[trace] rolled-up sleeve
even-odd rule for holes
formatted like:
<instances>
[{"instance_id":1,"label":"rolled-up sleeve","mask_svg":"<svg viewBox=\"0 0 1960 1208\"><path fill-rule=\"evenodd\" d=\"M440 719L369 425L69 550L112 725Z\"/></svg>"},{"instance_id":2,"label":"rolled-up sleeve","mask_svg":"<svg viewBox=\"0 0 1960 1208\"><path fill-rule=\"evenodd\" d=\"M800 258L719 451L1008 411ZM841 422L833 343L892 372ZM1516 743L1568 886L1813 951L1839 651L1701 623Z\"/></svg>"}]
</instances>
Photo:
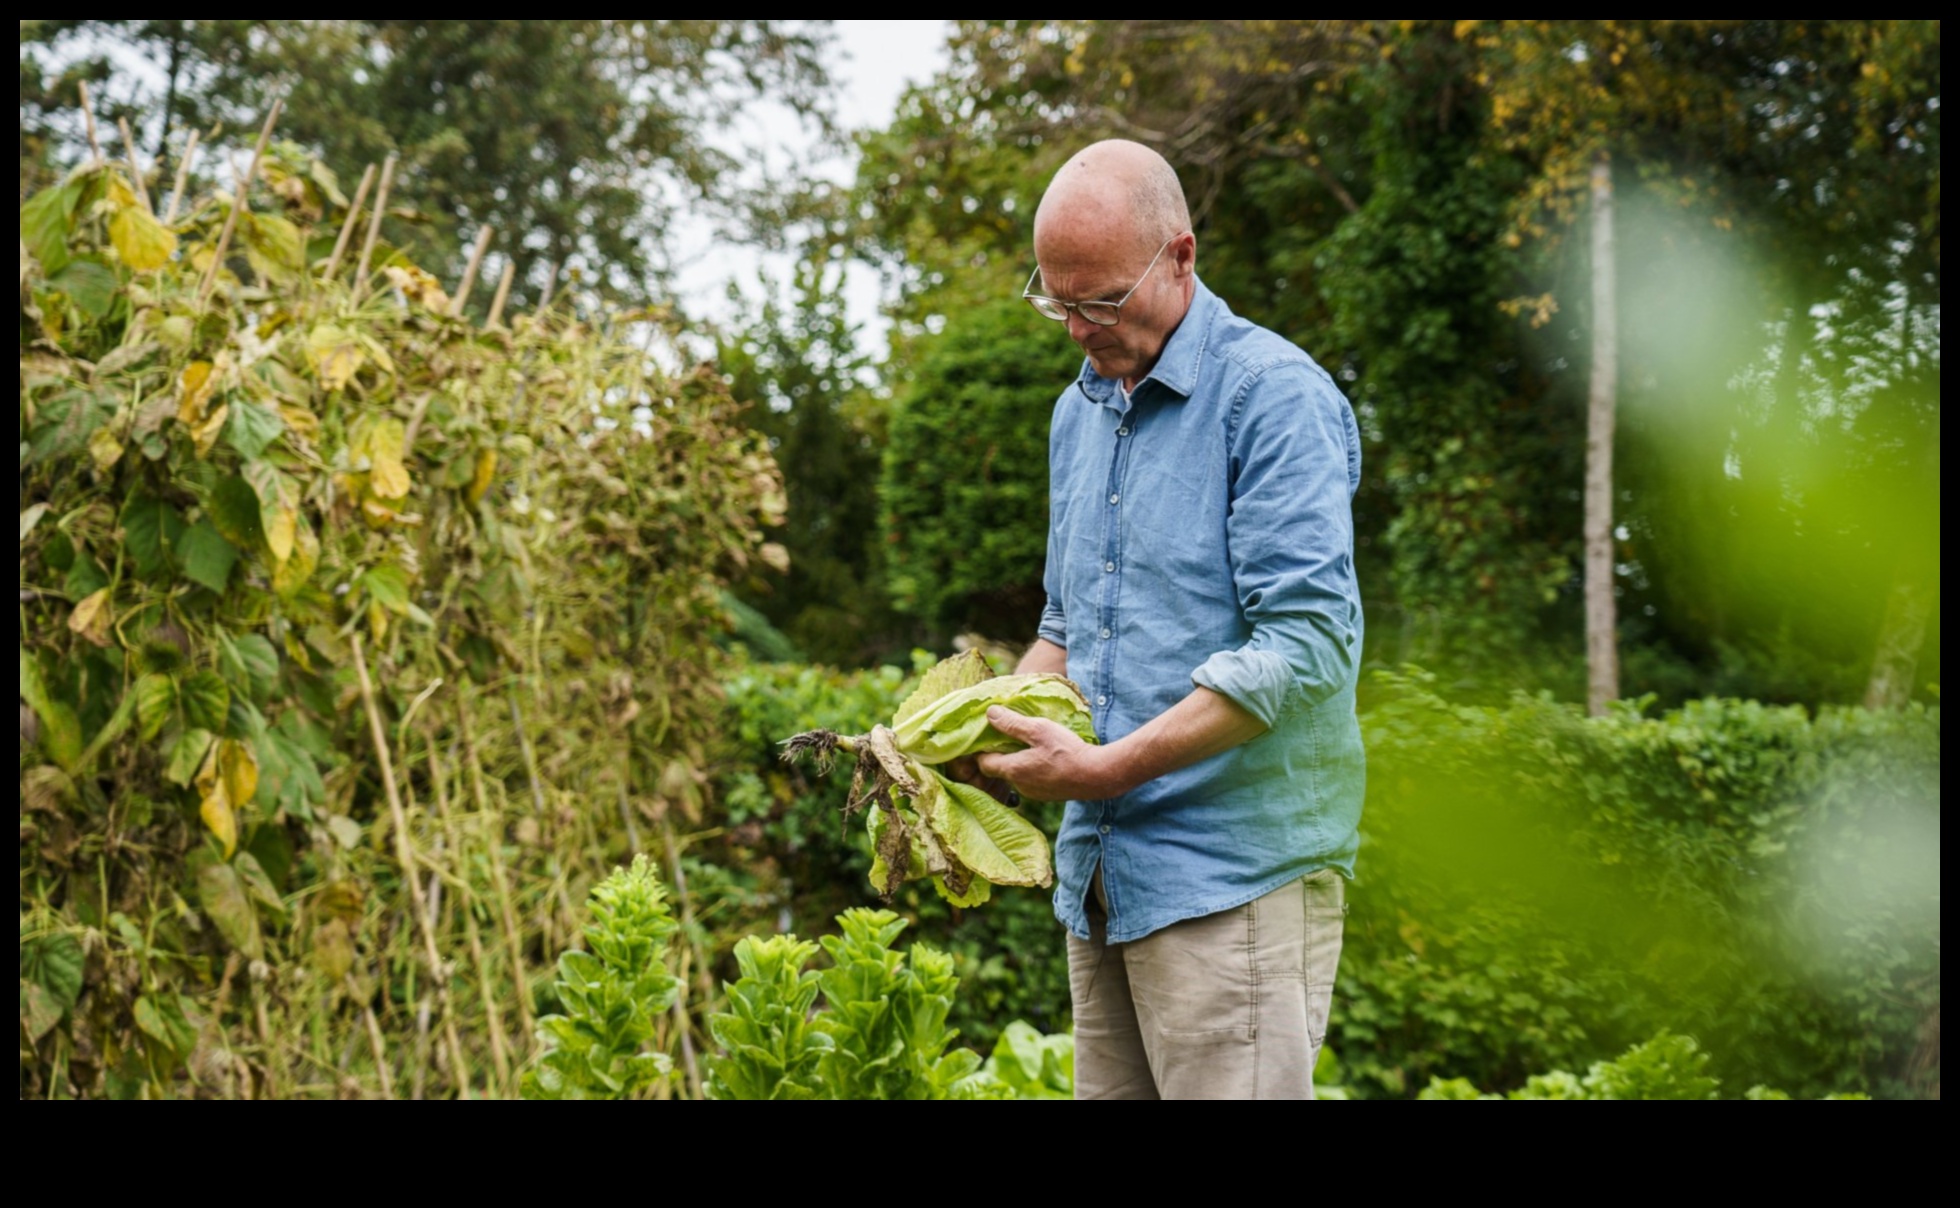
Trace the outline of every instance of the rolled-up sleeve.
<instances>
[{"instance_id":1,"label":"rolled-up sleeve","mask_svg":"<svg viewBox=\"0 0 1960 1208\"><path fill-rule=\"evenodd\" d=\"M1064 611L1055 594L1049 594L1041 615L1038 630L1039 638L1064 648L1068 645Z\"/></svg>"},{"instance_id":2,"label":"rolled-up sleeve","mask_svg":"<svg viewBox=\"0 0 1960 1208\"><path fill-rule=\"evenodd\" d=\"M1359 471L1358 432L1348 403L1315 367L1282 363L1253 380L1237 402L1230 445L1232 491L1227 533L1235 589L1252 637L1240 648L1211 654L1192 674L1193 683L1228 696L1271 728L1292 713L1319 703L1353 681L1360 656L1360 599L1353 566L1352 498Z\"/></svg>"}]
</instances>

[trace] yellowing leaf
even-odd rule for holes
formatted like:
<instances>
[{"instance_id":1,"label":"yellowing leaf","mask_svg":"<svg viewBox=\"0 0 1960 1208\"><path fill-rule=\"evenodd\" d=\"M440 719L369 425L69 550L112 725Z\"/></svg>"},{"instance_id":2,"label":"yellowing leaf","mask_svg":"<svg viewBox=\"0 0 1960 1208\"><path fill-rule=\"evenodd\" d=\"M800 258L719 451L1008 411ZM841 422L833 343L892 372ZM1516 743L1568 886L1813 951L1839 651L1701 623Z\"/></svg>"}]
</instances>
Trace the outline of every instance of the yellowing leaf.
<instances>
[{"instance_id":1,"label":"yellowing leaf","mask_svg":"<svg viewBox=\"0 0 1960 1208\"><path fill-rule=\"evenodd\" d=\"M106 473L122 458L124 447L110 428L105 426L92 433L88 441L88 451L99 472Z\"/></svg>"},{"instance_id":2,"label":"yellowing leaf","mask_svg":"<svg viewBox=\"0 0 1960 1208\"><path fill-rule=\"evenodd\" d=\"M176 236L139 205L128 205L118 211L109 221L109 235L119 258L134 272L152 272L168 263L177 246Z\"/></svg>"},{"instance_id":3,"label":"yellowing leaf","mask_svg":"<svg viewBox=\"0 0 1960 1208\"><path fill-rule=\"evenodd\" d=\"M758 553L764 563L780 573L787 573L790 568L790 556L786 547L778 542L765 542L760 547Z\"/></svg>"},{"instance_id":4,"label":"yellowing leaf","mask_svg":"<svg viewBox=\"0 0 1960 1208\"><path fill-rule=\"evenodd\" d=\"M320 543L310 527L302 518L297 518L291 554L276 566L273 576L274 591L282 597L290 597L309 579L317 565L320 548Z\"/></svg>"},{"instance_id":5,"label":"yellowing leaf","mask_svg":"<svg viewBox=\"0 0 1960 1208\"><path fill-rule=\"evenodd\" d=\"M195 779L195 786L200 798L200 816L211 833L219 839L227 860L236 848L237 824L233 803L228 794L226 780L221 771L220 751L226 744L221 742L212 745Z\"/></svg>"},{"instance_id":6,"label":"yellowing leaf","mask_svg":"<svg viewBox=\"0 0 1960 1208\"><path fill-rule=\"evenodd\" d=\"M217 754L219 772L229 801L237 807L249 803L255 795L259 778L259 770L254 752L248 744L230 739L222 739L218 745Z\"/></svg>"},{"instance_id":7,"label":"yellowing leaf","mask_svg":"<svg viewBox=\"0 0 1960 1208\"><path fill-rule=\"evenodd\" d=\"M498 455L495 449L485 448L477 453L474 476L468 488L468 500L473 505L481 501L491 486L498 461Z\"/></svg>"},{"instance_id":8,"label":"yellowing leaf","mask_svg":"<svg viewBox=\"0 0 1960 1208\"><path fill-rule=\"evenodd\" d=\"M78 603L68 619L68 628L77 635L97 646L104 647L109 646L109 627L112 617L111 588L105 587L90 594Z\"/></svg>"},{"instance_id":9,"label":"yellowing leaf","mask_svg":"<svg viewBox=\"0 0 1960 1208\"><path fill-rule=\"evenodd\" d=\"M207 456L222 434L229 411L229 405L221 404L208 413L202 422L192 426L192 436L198 456L202 458Z\"/></svg>"},{"instance_id":10,"label":"yellowing leaf","mask_svg":"<svg viewBox=\"0 0 1960 1208\"><path fill-rule=\"evenodd\" d=\"M384 275L390 283L401 290L406 297L437 313L447 313L449 300L435 277L419 267L409 266L390 266L384 269Z\"/></svg>"},{"instance_id":11,"label":"yellowing leaf","mask_svg":"<svg viewBox=\"0 0 1960 1208\"><path fill-rule=\"evenodd\" d=\"M186 366L179 376L178 420L188 426L194 426L203 420L206 406L216 385L213 362L195 361Z\"/></svg>"},{"instance_id":12,"label":"yellowing leaf","mask_svg":"<svg viewBox=\"0 0 1960 1208\"><path fill-rule=\"evenodd\" d=\"M295 547L298 517L296 509L289 504L283 502L273 507L262 508L262 521L266 543L277 562L282 564L290 558Z\"/></svg>"},{"instance_id":13,"label":"yellowing leaf","mask_svg":"<svg viewBox=\"0 0 1960 1208\"><path fill-rule=\"evenodd\" d=\"M332 324L319 324L308 333L307 352L322 388L328 391L342 390L365 362L366 354L362 346L349 331Z\"/></svg>"},{"instance_id":14,"label":"yellowing leaf","mask_svg":"<svg viewBox=\"0 0 1960 1208\"><path fill-rule=\"evenodd\" d=\"M401 422L391 418L377 422L368 434L367 451L371 466L369 487L374 496L384 499L398 499L407 496L410 486L410 479L403 461L405 432Z\"/></svg>"}]
</instances>

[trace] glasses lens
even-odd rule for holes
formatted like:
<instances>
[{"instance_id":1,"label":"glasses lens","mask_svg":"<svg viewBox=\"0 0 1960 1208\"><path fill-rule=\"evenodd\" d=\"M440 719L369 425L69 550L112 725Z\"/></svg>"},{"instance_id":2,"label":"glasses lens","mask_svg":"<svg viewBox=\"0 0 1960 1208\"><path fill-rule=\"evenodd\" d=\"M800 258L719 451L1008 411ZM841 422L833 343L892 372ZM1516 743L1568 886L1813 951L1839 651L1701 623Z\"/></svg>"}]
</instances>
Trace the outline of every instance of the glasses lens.
<instances>
[{"instance_id":1,"label":"glasses lens","mask_svg":"<svg viewBox=\"0 0 1960 1208\"><path fill-rule=\"evenodd\" d=\"M1104 302L1092 302L1077 303L1077 309L1084 319L1096 325L1109 326L1116 324L1120 316L1119 304Z\"/></svg>"},{"instance_id":2,"label":"glasses lens","mask_svg":"<svg viewBox=\"0 0 1960 1208\"><path fill-rule=\"evenodd\" d=\"M1067 309L1054 299L1038 296L1028 296L1027 300L1038 313L1049 319L1057 321L1064 321L1067 317Z\"/></svg>"}]
</instances>

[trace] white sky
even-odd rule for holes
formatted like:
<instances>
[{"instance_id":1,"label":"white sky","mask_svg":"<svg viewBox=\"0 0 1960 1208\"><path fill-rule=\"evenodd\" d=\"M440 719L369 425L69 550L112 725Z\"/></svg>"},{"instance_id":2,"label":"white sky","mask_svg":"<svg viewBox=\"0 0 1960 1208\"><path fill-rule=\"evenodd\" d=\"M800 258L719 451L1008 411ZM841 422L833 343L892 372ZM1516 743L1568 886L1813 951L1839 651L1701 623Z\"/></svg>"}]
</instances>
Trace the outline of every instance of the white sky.
<instances>
[{"instance_id":1,"label":"white sky","mask_svg":"<svg viewBox=\"0 0 1960 1208\"><path fill-rule=\"evenodd\" d=\"M833 65L839 123L848 131L882 127L890 121L903 90L909 85L923 82L946 64L947 21L839 21L834 23L839 60ZM739 312L726 296L731 281L753 295L761 272L780 284L788 280L794 268L792 256L721 243L705 221L694 230L679 232L681 266L676 281L678 300L687 312L715 320L733 320ZM812 148L814 139L785 108L759 104L725 132L723 146L736 154L759 154L777 171ZM868 352L882 352L886 326L878 312L883 284L869 267L854 264L848 272L844 290L851 321L861 325L859 345ZM855 177L854 155L832 155L815 165L820 175L845 186Z\"/></svg>"}]
</instances>

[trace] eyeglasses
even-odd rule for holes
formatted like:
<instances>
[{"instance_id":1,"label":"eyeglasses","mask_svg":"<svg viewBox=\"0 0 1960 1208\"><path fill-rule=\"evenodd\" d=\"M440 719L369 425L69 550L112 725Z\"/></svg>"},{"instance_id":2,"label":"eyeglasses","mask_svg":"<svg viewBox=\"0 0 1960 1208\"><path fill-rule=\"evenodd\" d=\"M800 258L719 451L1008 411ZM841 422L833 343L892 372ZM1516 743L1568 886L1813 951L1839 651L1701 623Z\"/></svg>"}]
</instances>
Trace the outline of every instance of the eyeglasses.
<instances>
[{"instance_id":1,"label":"eyeglasses","mask_svg":"<svg viewBox=\"0 0 1960 1208\"><path fill-rule=\"evenodd\" d=\"M1073 310L1089 323L1100 326L1113 326L1119 322L1121 308L1148 277L1170 243L1181 237L1182 233L1173 236L1160 247L1144 273L1122 298L1113 302L1096 300L1076 302L1069 302L1031 292L1042 270L1037 266L1024 289L1023 297L1041 315L1054 321L1067 321L1069 311Z\"/></svg>"}]
</instances>

